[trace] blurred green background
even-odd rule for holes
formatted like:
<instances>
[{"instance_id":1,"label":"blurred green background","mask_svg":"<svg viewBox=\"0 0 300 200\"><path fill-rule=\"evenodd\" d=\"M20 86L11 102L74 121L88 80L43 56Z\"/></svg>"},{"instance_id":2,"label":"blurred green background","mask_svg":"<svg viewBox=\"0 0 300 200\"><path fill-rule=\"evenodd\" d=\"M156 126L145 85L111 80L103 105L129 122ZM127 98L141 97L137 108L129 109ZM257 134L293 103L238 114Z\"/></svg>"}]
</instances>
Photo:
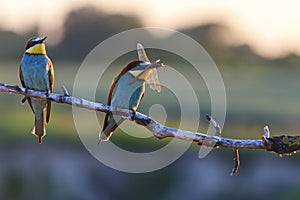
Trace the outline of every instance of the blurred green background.
<instances>
[{"instance_id":1,"label":"blurred green background","mask_svg":"<svg viewBox=\"0 0 300 200\"><path fill-rule=\"evenodd\" d=\"M223 149L214 150L204 159L198 159L199 146L193 144L181 158L166 168L153 172L142 174L132 174L116 171L102 164L92 157L82 144L75 129L71 106L53 103L50 124L46 127L47 133L43 145L38 145L35 137L30 133L33 125L33 115L28 105L21 105L21 96L4 93L0 93L0 199L217 199L226 197L232 199L263 199L267 196L273 199L296 199L300 197L300 175L298 166L300 159L298 155L281 158L274 154L261 151L241 151L241 169L235 177L229 177L233 164L233 150ZM227 97L227 115L223 133L223 137L251 139L261 138L264 126L268 124L272 135L287 134L297 134L299 129L300 71L300 56L292 52L279 57L265 57L257 53L248 44L234 45L225 44L222 35L228 35L228 28L226 24L211 22L177 29L198 41L207 51L216 63L224 81ZM55 93L62 93L61 86L65 85L71 93L75 76L82 61L91 50L102 41L113 35L125 30L144 26L143 21L134 15L111 14L95 8L86 6L69 12L63 20L63 33L60 43L47 45L48 55L52 58L55 69ZM19 84L18 71L25 43L31 37L37 35L47 35L47 32L40 32L36 26L26 32L16 32L3 29L0 28L0 83ZM210 103L209 94L203 80L195 75L187 62L176 55L151 49L148 52L151 59L161 58L166 64L179 70L185 68L182 73L192 82L200 82L199 87L194 88L200 101L201 118L199 132L205 132L208 126L204 115L210 112ZM148 89L139 110L147 114L153 102L164 105L167 113L166 125L177 128L180 121L180 111L175 100L170 102L171 94L165 91L158 95ZM146 151L164 146L169 140L158 140L153 137L146 139L135 139L117 130L112 138L113 142L132 151ZM107 71L107 75L98 86L97 101L105 103L111 80L126 63L135 58L136 54L132 52L116 60ZM105 114L98 113L99 120L101 124ZM145 128L138 130L148 132ZM96 138L99 132L95 132Z\"/></svg>"}]
</instances>

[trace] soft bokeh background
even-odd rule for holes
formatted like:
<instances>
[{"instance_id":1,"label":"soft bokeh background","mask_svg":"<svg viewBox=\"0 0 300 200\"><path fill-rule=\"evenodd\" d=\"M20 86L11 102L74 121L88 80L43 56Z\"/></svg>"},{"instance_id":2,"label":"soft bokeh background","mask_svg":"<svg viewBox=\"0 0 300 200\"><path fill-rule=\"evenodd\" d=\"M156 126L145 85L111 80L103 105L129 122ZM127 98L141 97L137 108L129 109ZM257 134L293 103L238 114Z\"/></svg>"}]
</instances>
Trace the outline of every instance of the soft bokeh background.
<instances>
[{"instance_id":1,"label":"soft bokeh background","mask_svg":"<svg viewBox=\"0 0 300 200\"><path fill-rule=\"evenodd\" d=\"M0 83L19 84L18 75L19 62L23 54L25 42L31 37L37 35L48 35L47 50L55 65L56 79L54 92L60 93L63 84L71 91L76 72L86 55L100 42L115 34L128 29L146 26L157 26L176 29L190 36L203 45L218 66L223 78L227 94L227 117L223 132L223 137L238 138L261 138L264 125L269 125L272 134L297 134L300 129L299 121L300 79L300 52L299 3L295 1L276 2L270 1L191 1L136 1L103 1L99 0L79 1L0 1ZM51 119L43 145L37 145L37 139L30 133L33 125L33 116L28 105L20 105L21 96L0 93L0 199L215 199L224 198L263 199L267 196L273 199L296 199L300 197L299 155L284 158L262 151L241 151L241 169L235 177L230 177L233 154L232 150L222 149L214 150L204 159L198 159L199 147L195 144L178 160L166 168L146 174L129 174L110 169L93 158L81 143L74 126L71 106L54 104ZM116 130L113 141L132 150L144 151L162 146L167 142L153 138L135 140ZM168 111L167 125L177 127L180 113L176 107L165 101L148 90L151 94L144 98L140 111L145 113L153 101L161 103ZM200 85L196 90L201 103L201 118L199 131L206 130L208 124L204 119L205 114L210 112L210 101L206 87ZM180 68L184 62L165 52L157 52L153 50L148 52L151 59L160 58L171 66ZM108 76L113 77L136 54L130 54L119 59L109 71ZM105 102L110 80L106 80L99 87L99 102ZM187 72L191 79L195 79L192 72ZM103 120L103 114L99 114L99 121Z\"/></svg>"}]
</instances>

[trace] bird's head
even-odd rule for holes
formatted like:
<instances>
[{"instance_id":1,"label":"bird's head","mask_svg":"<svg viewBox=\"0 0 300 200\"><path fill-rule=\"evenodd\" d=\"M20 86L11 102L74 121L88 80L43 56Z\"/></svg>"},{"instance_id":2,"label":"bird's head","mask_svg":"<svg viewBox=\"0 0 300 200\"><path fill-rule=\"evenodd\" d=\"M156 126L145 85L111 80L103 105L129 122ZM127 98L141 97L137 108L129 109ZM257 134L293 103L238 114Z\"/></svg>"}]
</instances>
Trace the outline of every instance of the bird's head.
<instances>
[{"instance_id":1,"label":"bird's head","mask_svg":"<svg viewBox=\"0 0 300 200\"><path fill-rule=\"evenodd\" d=\"M46 55L46 50L44 42L47 37L48 36L43 36L45 37L37 37L31 38L31 39L27 41L25 49L25 52L29 54L42 54Z\"/></svg>"},{"instance_id":2,"label":"bird's head","mask_svg":"<svg viewBox=\"0 0 300 200\"><path fill-rule=\"evenodd\" d=\"M152 72L152 70L163 66L163 63L159 60L151 63L149 62L138 61L134 61L130 64L133 64L132 68L129 71L133 76L139 79L146 80L147 80L149 76Z\"/></svg>"}]
</instances>

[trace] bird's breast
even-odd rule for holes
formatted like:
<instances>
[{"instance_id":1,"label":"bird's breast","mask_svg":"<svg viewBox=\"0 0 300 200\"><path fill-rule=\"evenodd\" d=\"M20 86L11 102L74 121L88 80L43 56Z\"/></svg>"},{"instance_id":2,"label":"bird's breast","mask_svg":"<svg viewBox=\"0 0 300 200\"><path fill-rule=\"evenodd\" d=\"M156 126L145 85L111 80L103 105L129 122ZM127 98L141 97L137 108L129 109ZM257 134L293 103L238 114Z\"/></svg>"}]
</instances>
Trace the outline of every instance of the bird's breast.
<instances>
[{"instance_id":1,"label":"bird's breast","mask_svg":"<svg viewBox=\"0 0 300 200\"><path fill-rule=\"evenodd\" d=\"M22 59L21 64L21 68L24 81L26 87L37 90L44 91L48 91L50 88L49 78L49 74L48 57L45 55L35 55L25 54Z\"/></svg>"},{"instance_id":2,"label":"bird's breast","mask_svg":"<svg viewBox=\"0 0 300 200\"><path fill-rule=\"evenodd\" d=\"M125 73L119 80L117 85L116 86L114 94L112 98L111 105L115 107L125 108L127 109L133 106L138 106L139 101L141 97L145 90L145 81L139 80L136 81L132 83L131 82L133 79L132 75Z\"/></svg>"}]
</instances>

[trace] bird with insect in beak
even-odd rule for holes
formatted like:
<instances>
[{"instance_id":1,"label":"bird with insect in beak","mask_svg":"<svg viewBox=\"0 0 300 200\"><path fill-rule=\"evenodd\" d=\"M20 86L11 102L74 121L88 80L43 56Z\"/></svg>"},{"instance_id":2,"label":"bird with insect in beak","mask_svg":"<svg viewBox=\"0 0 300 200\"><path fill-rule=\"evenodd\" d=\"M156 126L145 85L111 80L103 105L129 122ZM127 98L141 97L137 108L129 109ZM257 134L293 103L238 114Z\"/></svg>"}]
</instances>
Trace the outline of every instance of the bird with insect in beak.
<instances>
[{"instance_id":1,"label":"bird with insect in beak","mask_svg":"<svg viewBox=\"0 0 300 200\"><path fill-rule=\"evenodd\" d=\"M110 89L108 97L107 104L115 108L120 108L132 110L133 116L134 119L136 110L145 94L145 83L156 68L162 67L163 63L159 60L151 63L138 60L129 63L121 71L113 80ZM107 113L105 117L103 128L102 132L100 134L100 138L99 143L104 140L105 141L109 140L113 132L125 119L119 116ZM151 88L160 92L160 85L157 84L153 87L155 80L153 82ZM157 80L157 77L154 78Z\"/></svg>"},{"instance_id":2,"label":"bird with insect in beak","mask_svg":"<svg viewBox=\"0 0 300 200\"><path fill-rule=\"evenodd\" d=\"M26 43L25 52L21 61L19 73L21 82L23 86L27 89L37 90L49 93L52 93L53 89L54 81L54 74L53 65L50 59L47 55L45 46L44 42L47 37L36 37L31 39ZM42 144L42 139L45 135L46 131L44 127L44 111L46 108L46 123L49 122L51 106L51 101L41 100L30 97L26 97L21 101L24 102L27 100L34 114L35 118L35 122L34 127L32 132L37 136L40 144Z\"/></svg>"}]
</instances>

